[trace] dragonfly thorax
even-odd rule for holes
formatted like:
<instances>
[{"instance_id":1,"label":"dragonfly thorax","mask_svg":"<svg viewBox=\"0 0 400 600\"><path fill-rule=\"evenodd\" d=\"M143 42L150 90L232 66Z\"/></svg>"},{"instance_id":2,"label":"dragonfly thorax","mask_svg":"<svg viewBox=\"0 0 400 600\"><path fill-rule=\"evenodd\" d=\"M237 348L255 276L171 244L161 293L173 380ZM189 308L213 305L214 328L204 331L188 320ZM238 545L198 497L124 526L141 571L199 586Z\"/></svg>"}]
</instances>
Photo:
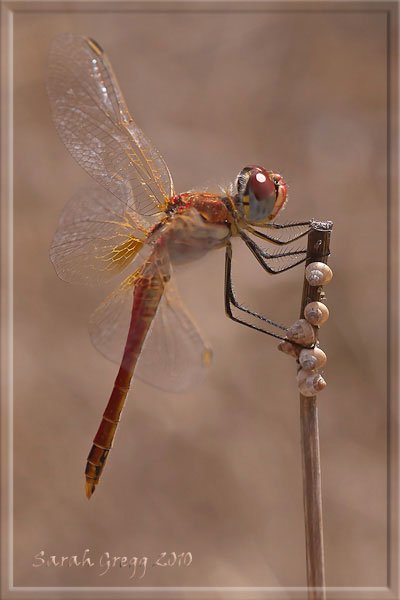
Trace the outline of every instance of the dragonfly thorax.
<instances>
[{"instance_id":1,"label":"dragonfly thorax","mask_svg":"<svg viewBox=\"0 0 400 600\"><path fill-rule=\"evenodd\" d=\"M196 203L193 195L189 198L182 198L177 204L177 209L160 230L159 241L167 247L170 259L173 264L183 264L200 258L212 249L224 247L231 234L229 225L226 220L212 219L213 206L209 207L209 212L204 215L200 210L205 208L202 202Z\"/></svg>"}]
</instances>

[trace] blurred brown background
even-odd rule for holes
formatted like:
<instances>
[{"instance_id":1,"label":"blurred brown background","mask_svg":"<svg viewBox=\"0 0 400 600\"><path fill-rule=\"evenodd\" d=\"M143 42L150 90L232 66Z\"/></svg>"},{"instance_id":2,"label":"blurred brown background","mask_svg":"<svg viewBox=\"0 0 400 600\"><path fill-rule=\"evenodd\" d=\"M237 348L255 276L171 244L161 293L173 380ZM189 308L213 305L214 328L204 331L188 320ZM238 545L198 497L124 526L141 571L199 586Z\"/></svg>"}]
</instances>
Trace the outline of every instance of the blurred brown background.
<instances>
[{"instance_id":1,"label":"blurred brown background","mask_svg":"<svg viewBox=\"0 0 400 600\"><path fill-rule=\"evenodd\" d=\"M14 558L16 586L302 586L306 585L298 399L293 361L276 351L276 342L226 319L223 307L223 251L217 251L185 270L179 280L181 293L214 348L214 362L203 384L183 395L166 394L135 380L106 470L91 502L85 498L83 473L86 457L118 369L93 350L87 332L87 318L109 289L84 289L58 280L47 254L60 212L75 190L88 179L61 143L52 124L44 85L48 47L55 34L69 31L94 37L108 54L134 118L161 151L173 175L177 191L231 181L242 167L255 162L280 172L289 185L289 203L279 222L316 218L334 220L330 263L335 277L326 290L331 317L320 335L329 360L324 373L329 387L320 395L320 426L327 585L332 586L386 586L386 578L386 264L386 17L384 12L333 10L294 10L265 4L196 10L112 11L108 4L105 12L16 13L14 26L15 210L14 274L15 322L15 535ZM273 278L268 277L238 240L234 245L236 291L244 303L287 325L298 317L304 268ZM47 555L80 555L87 547L96 562L101 554L156 557L162 552L192 552L193 564L188 568L149 568L143 579L129 579L128 569L114 568L101 577L98 564L93 568L32 568L33 556L43 549Z\"/></svg>"}]
</instances>

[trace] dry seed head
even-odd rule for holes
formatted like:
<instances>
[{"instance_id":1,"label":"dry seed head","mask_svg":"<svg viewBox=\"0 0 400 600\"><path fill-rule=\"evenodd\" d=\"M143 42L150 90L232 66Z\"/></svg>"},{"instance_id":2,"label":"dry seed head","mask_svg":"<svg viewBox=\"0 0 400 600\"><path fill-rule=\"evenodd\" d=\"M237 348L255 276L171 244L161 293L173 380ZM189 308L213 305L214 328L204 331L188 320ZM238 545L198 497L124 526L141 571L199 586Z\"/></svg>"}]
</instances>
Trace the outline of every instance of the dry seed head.
<instances>
[{"instance_id":1,"label":"dry seed head","mask_svg":"<svg viewBox=\"0 0 400 600\"><path fill-rule=\"evenodd\" d=\"M308 397L314 396L321 391L326 387L326 383L322 376L318 372L301 369L297 375L298 387L301 394Z\"/></svg>"},{"instance_id":2,"label":"dry seed head","mask_svg":"<svg viewBox=\"0 0 400 600\"><path fill-rule=\"evenodd\" d=\"M305 270L305 276L310 285L313 286L325 285L332 279L333 275L332 271L329 266L324 263L320 262L313 262L308 265Z\"/></svg>"},{"instance_id":3,"label":"dry seed head","mask_svg":"<svg viewBox=\"0 0 400 600\"><path fill-rule=\"evenodd\" d=\"M301 349L299 346L295 345L288 341L281 341L278 346L278 350L279 350L297 359L300 353Z\"/></svg>"},{"instance_id":4,"label":"dry seed head","mask_svg":"<svg viewBox=\"0 0 400 600\"><path fill-rule=\"evenodd\" d=\"M305 306L304 311L304 315L308 322L315 326L321 325L327 321L329 317L329 311L326 305L321 302L315 301L316 302L311 302Z\"/></svg>"},{"instance_id":5,"label":"dry seed head","mask_svg":"<svg viewBox=\"0 0 400 600\"><path fill-rule=\"evenodd\" d=\"M312 370L317 369L321 367L326 363L327 359L326 355L320 348L316 347L312 349L302 349L299 355L299 362L303 369L308 370Z\"/></svg>"},{"instance_id":6,"label":"dry seed head","mask_svg":"<svg viewBox=\"0 0 400 600\"><path fill-rule=\"evenodd\" d=\"M311 347L316 342L315 333L313 327L309 322L304 319L298 319L287 331L287 338L291 341L305 347Z\"/></svg>"}]
</instances>

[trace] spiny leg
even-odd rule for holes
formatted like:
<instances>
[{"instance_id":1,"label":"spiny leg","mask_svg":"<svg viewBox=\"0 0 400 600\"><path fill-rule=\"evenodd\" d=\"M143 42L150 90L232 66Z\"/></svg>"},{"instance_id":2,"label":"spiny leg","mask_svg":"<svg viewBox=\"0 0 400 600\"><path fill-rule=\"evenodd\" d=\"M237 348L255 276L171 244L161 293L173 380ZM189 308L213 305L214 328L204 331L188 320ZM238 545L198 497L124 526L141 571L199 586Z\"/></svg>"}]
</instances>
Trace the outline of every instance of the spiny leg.
<instances>
[{"instance_id":1,"label":"spiny leg","mask_svg":"<svg viewBox=\"0 0 400 600\"><path fill-rule=\"evenodd\" d=\"M254 255L263 268L270 274L277 274L288 270L304 262L307 257L307 251L305 250L283 253L271 254L260 248L243 230L239 230L238 232L240 236ZM272 259L281 258L287 256L299 255L304 253L304 257L290 265L277 269L272 268L266 261Z\"/></svg>"},{"instance_id":2,"label":"spiny leg","mask_svg":"<svg viewBox=\"0 0 400 600\"><path fill-rule=\"evenodd\" d=\"M259 224L256 226L260 228L279 229L284 229L297 227L306 225L311 229L313 225L316 222L313 220L308 220L310 221L298 222L284 224L280 224L271 222L263 223L264 224Z\"/></svg>"},{"instance_id":3,"label":"spiny leg","mask_svg":"<svg viewBox=\"0 0 400 600\"><path fill-rule=\"evenodd\" d=\"M287 245L303 237L309 233L311 229L311 227L305 230L301 233L287 240L283 240L270 236L259 231L248 225L245 229L254 235L271 243L280 246ZM304 225L302 223L295 225Z\"/></svg>"},{"instance_id":4,"label":"spiny leg","mask_svg":"<svg viewBox=\"0 0 400 600\"><path fill-rule=\"evenodd\" d=\"M286 338L240 319L234 316L232 312L231 305L240 310L248 314L282 330L287 332L287 328L245 307L238 302L234 293L232 283L232 247L230 242L228 242L226 247L225 262L225 311L227 316L234 321L271 336L284 341Z\"/></svg>"}]
</instances>

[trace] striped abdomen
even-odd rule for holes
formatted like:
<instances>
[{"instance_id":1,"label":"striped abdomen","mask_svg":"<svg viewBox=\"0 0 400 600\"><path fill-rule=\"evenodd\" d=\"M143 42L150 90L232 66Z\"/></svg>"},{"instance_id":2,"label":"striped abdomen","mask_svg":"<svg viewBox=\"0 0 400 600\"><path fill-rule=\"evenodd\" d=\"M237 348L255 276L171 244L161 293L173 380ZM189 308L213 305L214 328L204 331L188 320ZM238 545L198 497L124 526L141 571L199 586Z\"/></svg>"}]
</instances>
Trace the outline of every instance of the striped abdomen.
<instances>
[{"instance_id":1,"label":"striped abdomen","mask_svg":"<svg viewBox=\"0 0 400 600\"><path fill-rule=\"evenodd\" d=\"M122 360L109 401L105 410L101 423L93 441L93 445L89 454L85 471L86 477L86 494L89 499L92 495L102 473L109 452L112 447L115 434L137 361L147 334L162 296L165 283L166 275L162 275L154 266L151 256L141 270L136 281L133 294L133 302L130 325Z\"/></svg>"}]
</instances>

